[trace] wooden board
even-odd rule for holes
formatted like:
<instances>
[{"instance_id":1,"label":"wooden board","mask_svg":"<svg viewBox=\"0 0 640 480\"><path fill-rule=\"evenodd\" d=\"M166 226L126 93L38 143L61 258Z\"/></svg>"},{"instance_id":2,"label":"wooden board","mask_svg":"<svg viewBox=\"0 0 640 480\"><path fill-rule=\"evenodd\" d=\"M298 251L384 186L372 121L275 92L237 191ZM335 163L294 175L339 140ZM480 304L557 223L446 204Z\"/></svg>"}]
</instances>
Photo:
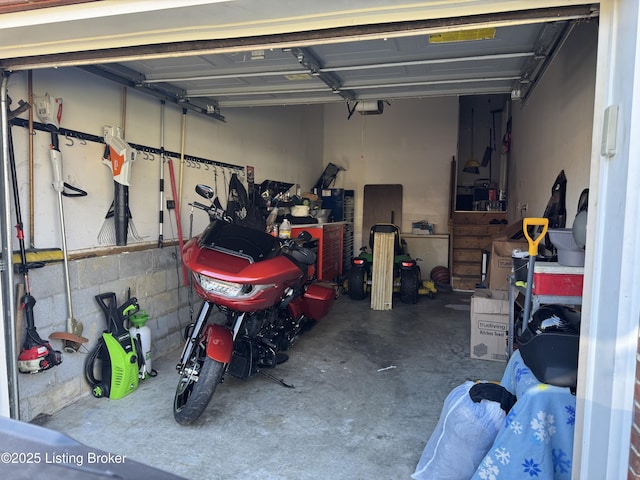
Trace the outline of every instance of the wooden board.
<instances>
[{"instance_id":1,"label":"wooden board","mask_svg":"<svg viewBox=\"0 0 640 480\"><path fill-rule=\"evenodd\" d=\"M364 186L363 207L362 240L363 245L369 246L369 236L371 227L377 223L392 223L402 228L402 214L403 188L401 184L372 184Z\"/></svg>"},{"instance_id":2,"label":"wooden board","mask_svg":"<svg viewBox=\"0 0 640 480\"><path fill-rule=\"evenodd\" d=\"M393 269L394 253L395 235L392 233L383 233L375 232L374 237L372 281L371 292L371 309L376 310L392 310L393 281Z\"/></svg>"}]
</instances>

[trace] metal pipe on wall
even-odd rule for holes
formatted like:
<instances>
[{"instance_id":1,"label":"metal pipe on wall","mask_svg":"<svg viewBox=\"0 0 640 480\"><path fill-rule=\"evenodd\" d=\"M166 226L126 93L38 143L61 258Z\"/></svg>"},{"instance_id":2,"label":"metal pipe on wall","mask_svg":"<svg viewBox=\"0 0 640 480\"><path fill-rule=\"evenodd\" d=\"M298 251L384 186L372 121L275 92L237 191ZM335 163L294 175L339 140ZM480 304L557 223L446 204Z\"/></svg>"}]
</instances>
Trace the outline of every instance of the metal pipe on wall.
<instances>
[{"instance_id":1,"label":"metal pipe on wall","mask_svg":"<svg viewBox=\"0 0 640 480\"><path fill-rule=\"evenodd\" d=\"M181 143L180 159L179 182L179 187L178 198L181 202L182 198L183 180L184 173L185 151L186 124L187 108L182 108Z\"/></svg>"},{"instance_id":2,"label":"metal pipe on wall","mask_svg":"<svg viewBox=\"0 0 640 480\"><path fill-rule=\"evenodd\" d=\"M34 187L34 138L33 115L33 109L29 107L28 126L28 158L29 180L29 246L34 248L35 242L35 230ZM28 70L28 102L30 106L33 105L33 87L32 70Z\"/></svg>"},{"instance_id":3,"label":"metal pipe on wall","mask_svg":"<svg viewBox=\"0 0 640 480\"><path fill-rule=\"evenodd\" d=\"M0 269L0 279L1 287L0 304L2 310L4 329L4 335L0 336L0 351L4 351L6 368L4 366L0 367L0 381L8 385L8 396L0 399L0 408L7 400L10 418L19 419L20 415L19 408L18 375L17 367L16 332L14 320L16 315L16 304L13 289L14 283L12 241L11 208L11 188L9 184L9 148L8 143L9 129L7 91L8 75L1 71L2 81L0 88L0 97L1 151L2 163L0 191L2 195L3 207L0 212L2 242L2 256L4 260Z\"/></svg>"},{"instance_id":4,"label":"metal pipe on wall","mask_svg":"<svg viewBox=\"0 0 640 480\"><path fill-rule=\"evenodd\" d=\"M125 139L126 131L126 115L127 93L127 87L123 85L122 90L122 99L121 118L122 138Z\"/></svg>"},{"instance_id":5,"label":"metal pipe on wall","mask_svg":"<svg viewBox=\"0 0 640 480\"><path fill-rule=\"evenodd\" d=\"M160 145L159 180L159 225L158 248L163 248L163 225L164 203L164 173L165 161L164 138L164 119L165 101L161 99L160 137Z\"/></svg>"}]
</instances>

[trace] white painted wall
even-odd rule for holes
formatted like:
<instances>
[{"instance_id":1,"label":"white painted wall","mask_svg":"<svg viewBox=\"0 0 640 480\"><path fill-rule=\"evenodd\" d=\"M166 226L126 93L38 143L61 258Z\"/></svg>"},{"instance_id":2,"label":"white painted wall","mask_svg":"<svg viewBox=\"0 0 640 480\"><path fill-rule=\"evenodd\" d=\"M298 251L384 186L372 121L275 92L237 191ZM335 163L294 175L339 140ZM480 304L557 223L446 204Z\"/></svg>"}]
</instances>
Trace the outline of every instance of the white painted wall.
<instances>
[{"instance_id":1,"label":"white painted wall","mask_svg":"<svg viewBox=\"0 0 640 480\"><path fill-rule=\"evenodd\" d=\"M324 162L342 166L347 170L338 174L335 187L355 190L355 243L356 251L362 244L362 213L364 184L403 184L403 210L401 231L411 232L411 221L427 220L436 224L436 233L447 233L449 193L450 163L457 150L458 110L458 97L444 97L424 99L395 100L386 106L382 115L362 115L355 113L349 120L346 105L325 105L324 147Z\"/></svg>"},{"instance_id":2,"label":"white painted wall","mask_svg":"<svg viewBox=\"0 0 640 480\"><path fill-rule=\"evenodd\" d=\"M298 183L305 189L310 189L322 172L322 147L323 127L321 106L297 106L228 110L224 112L226 124L191 111L187 112L185 147L186 154L244 167L249 164L255 167L255 179L258 184L266 179ZM67 145L68 140L60 136L64 181L88 191L88 197L64 199L65 216L69 251L98 247L97 236L113 198L113 181L110 169L101 162L104 145L95 143ZM33 71L33 95L49 94L63 99L62 127L100 136L104 125L121 125L122 90L119 86L76 68ZM50 135L40 131L34 136L35 232L35 246L39 248L61 247L57 195L51 186L52 177L49 151ZM139 155L132 168L129 204L136 230L148 241L158 239L159 184L160 164L158 156L153 162ZM125 139L132 143L160 148L161 101L128 88L127 94ZM28 196L27 153L28 133L26 128L13 127L13 132L24 221L28 238ZM214 170L203 165L201 169L185 168L183 182L182 223L187 229L189 212L188 202L195 200L194 185L199 182L214 185ZM181 152L182 110L168 102L165 106L164 133L164 146L167 151ZM9 91L15 109L19 100L28 98L27 73L17 73L10 78ZM177 238L173 216L165 212L164 227L164 240ZM225 190L232 170L218 169L218 187L221 192ZM207 215L195 215L194 234L205 226ZM165 199L172 198L169 170L165 169ZM175 175L179 178L179 157L173 159ZM221 195L223 206L227 200Z\"/></svg>"},{"instance_id":3,"label":"white painted wall","mask_svg":"<svg viewBox=\"0 0 640 480\"><path fill-rule=\"evenodd\" d=\"M512 146L509 163L509 217L513 220L520 217L516 209L518 204L528 203L527 216L542 216L551 195L551 189L558 174L564 169L567 180L566 206L567 210L567 228L572 226L580 193L589 186L589 179L594 99L597 39L597 22L578 24L524 107L517 101L513 102L513 123Z\"/></svg>"}]
</instances>

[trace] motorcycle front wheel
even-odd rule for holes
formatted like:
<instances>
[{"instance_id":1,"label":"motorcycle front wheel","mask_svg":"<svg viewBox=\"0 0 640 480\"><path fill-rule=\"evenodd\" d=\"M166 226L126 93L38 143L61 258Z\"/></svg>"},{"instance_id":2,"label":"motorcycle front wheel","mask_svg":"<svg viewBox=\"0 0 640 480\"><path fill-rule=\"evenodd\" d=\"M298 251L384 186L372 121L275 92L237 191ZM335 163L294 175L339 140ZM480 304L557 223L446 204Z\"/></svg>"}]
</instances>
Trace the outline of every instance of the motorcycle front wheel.
<instances>
[{"instance_id":1,"label":"motorcycle front wheel","mask_svg":"<svg viewBox=\"0 0 640 480\"><path fill-rule=\"evenodd\" d=\"M174 418L179 424L188 425L194 422L205 410L214 394L216 387L221 383L225 370L225 364L212 359L205 354L202 348L197 348L178 384L174 400Z\"/></svg>"}]
</instances>

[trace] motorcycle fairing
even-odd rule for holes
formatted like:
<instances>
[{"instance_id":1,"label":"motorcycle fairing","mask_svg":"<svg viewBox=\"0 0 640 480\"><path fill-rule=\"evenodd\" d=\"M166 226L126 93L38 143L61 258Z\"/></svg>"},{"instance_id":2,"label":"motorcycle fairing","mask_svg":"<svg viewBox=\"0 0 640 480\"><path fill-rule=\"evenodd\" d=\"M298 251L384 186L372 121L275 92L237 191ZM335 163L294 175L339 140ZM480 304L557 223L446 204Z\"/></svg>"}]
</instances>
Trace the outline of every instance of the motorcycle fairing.
<instances>
[{"instance_id":1,"label":"motorcycle fairing","mask_svg":"<svg viewBox=\"0 0 640 480\"><path fill-rule=\"evenodd\" d=\"M262 231L238 225L227 223L223 221L213 221L207 227L199 237L199 246L205 248L217 248L231 252L235 252L251 259L252 263L276 256L280 249L280 243L278 239Z\"/></svg>"},{"instance_id":2,"label":"motorcycle fairing","mask_svg":"<svg viewBox=\"0 0 640 480\"><path fill-rule=\"evenodd\" d=\"M262 284L275 284L297 280L302 274L301 270L290 260L284 256L278 256L271 258L267 261L252 263L246 258L230 255L223 251L204 249L199 248L196 241L192 240L185 245L183 252L183 260L189 269L211 277L230 282L255 285Z\"/></svg>"},{"instance_id":3,"label":"motorcycle fairing","mask_svg":"<svg viewBox=\"0 0 640 480\"><path fill-rule=\"evenodd\" d=\"M207 356L219 362L227 364L231 361L233 350L233 336L230 330L221 325L215 324L209 324L205 327L204 338L206 345L206 350Z\"/></svg>"}]
</instances>

